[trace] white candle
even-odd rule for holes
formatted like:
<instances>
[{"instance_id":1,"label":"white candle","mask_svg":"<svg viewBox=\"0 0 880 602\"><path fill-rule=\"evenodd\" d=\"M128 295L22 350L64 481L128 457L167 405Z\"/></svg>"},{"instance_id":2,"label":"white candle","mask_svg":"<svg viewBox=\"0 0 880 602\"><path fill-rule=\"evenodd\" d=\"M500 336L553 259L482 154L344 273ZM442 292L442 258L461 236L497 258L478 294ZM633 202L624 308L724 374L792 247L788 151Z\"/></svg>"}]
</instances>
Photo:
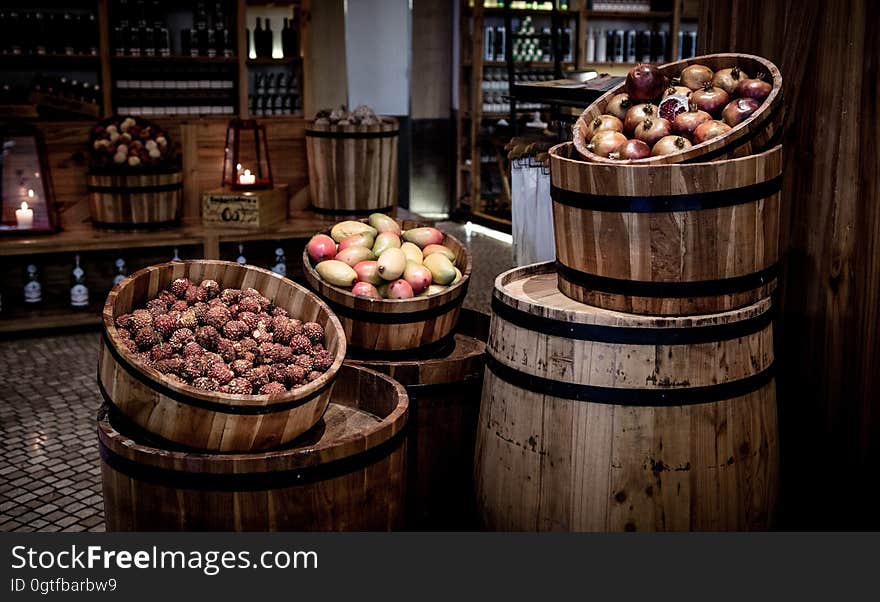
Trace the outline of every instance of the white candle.
<instances>
[{"instance_id":1,"label":"white candle","mask_svg":"<svg viewBox=\"0 0 880 602\"><path fill-rule=\"evenodd\" d=\"M243 174L239 175L239 184L244 185L254 185L256 180L255 175L251 174L250 170L245 169Z\"/></svg>"},{"instance_id":2,"label":"white candle","mask_svg":"<svg viewBox=\"0 0 880 602\"><path fill-rule=\"evenodd\" d=\"M21 204L21 208L16 210L15 212L17 223L17 227L20 229L29 229L33 227L33 209L29 208L27 202L23 201Z\"/></svg>"}]
</instances>

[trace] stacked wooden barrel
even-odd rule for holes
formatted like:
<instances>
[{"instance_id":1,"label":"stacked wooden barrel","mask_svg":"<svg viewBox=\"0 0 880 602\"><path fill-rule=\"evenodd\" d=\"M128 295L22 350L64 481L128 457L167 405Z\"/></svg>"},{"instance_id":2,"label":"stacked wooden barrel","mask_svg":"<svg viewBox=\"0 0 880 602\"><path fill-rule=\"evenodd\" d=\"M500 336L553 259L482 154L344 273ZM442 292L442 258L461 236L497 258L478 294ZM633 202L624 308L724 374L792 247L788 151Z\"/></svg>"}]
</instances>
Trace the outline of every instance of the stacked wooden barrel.
<instances>
[{"instance_id":1,"label":"stacked wooden barrel","mask_svg":"<svg viewBox=\"0 0 880 602\"><path fill-rule=\"evenodd\" d=\"M716 157L690 154L680 164L657 161L584 161L571 142L551 149L551 178L557 262L514 269L499 276L494 287L485 379L478 429L475 473L478 507L483 527L500 530L630 531L639 530L760 530L772 527L778 494L778 439L770 294L776 286L781 177L781 146L757 149L765 138L757 124L748 139L757 146ZM764 121L771 134L779 132L774 114Z\"/></svg>"}]
</instances>

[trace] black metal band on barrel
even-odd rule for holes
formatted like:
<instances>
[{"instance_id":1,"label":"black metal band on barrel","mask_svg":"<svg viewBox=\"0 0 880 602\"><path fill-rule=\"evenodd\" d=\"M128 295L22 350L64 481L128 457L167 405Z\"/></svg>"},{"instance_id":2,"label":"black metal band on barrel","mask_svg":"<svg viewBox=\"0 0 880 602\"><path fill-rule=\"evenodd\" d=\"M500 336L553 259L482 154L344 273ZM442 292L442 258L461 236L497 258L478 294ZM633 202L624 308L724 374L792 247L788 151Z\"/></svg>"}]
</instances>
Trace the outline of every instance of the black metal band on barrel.
<instances>
[{"instance_id":1,"label":"black metal band on barrel","mask_svg":"<svg viewBox=\"0 0 880 602\"><path fill-rule=\"evenodd\" d=\"M112 469L133 479L175 489L231 492L273 490L284 487L301 486L332 479L364 469L386 458L405 441L406 431L405 427L384 442L370 449L358 454L319 465L275 472L241 473L199 473L174 470L141 464L117 454L100 441L100 454L103 461Z\"/></svg>"},{"instance_id":2,"label":"black metal band on barrel","mask_svg":"<svg viewBox=\"0 0 880 602\"><path fill-rule=\"evenodd\" d=\"M683 388L650 389L642 388L617 388L564 382L528 374L511 368L487 354L486 363L487 368L500 379L512 385L538 394L584 402L613 405L649 407L679 406L718 402L743 396L757 391L770 382L774 376L773 364L758 373L742 379L711 385Z\"/></svg>"},{"instance_id":3,"label":"black metal band on barrel","mask_svg":"<svg viewBox=\"0 0 880 602\"><path fill-rule=\"evenodd\" d=\"M507 323L532 331L556 337L613 344L636 345L679 345L709 343L729 340L749 336L762 331L772 324L772 312L768 310L751 318L729 323L690 327L626 327L579 323L575 323L531 314L508 305L496 298L492 298L492 312Z\"/></svg>"},{"instance_id":4,"label":"black metal band on barrel","mask_svg":"<svg viewBox=\"0 0 880 602\"><path fill-rule=\"evenodd\" d=\"M377 350L355 346L350 344L347 345L346 359L350 360L370 362L381 361L394 362L428 360L447 356L455 346L455 336L453 332L436 341L426 344L414 349L388 350Z\"/></svg>"},{"instance_id":5,"label":"black metal band on barrel","mask_svg":"<svg viewBox=\"0 0 880 602\"><path fill-rule=\"evenodd\" d=\"M375 312L355 309L349 306L338 303L322 296L322 300L338 315L355 321L382 324L401 324L419 322L439 317L451 311L460 306L467 291L468 284L464 284L459 294L452 300L435 307L412 312L394 313Z\"/></svg>"},{"instance_id":6,"label":"black metal band on barrel","mask_svg":"<svg viewBox=\"0 0 880 602\"><path fill-rule=\"evenodd\" d=\"M341 216L348 215L364 215L372 213L389 213L394 209L394 205L390 205L376 208L352 209L331 209L318 207L312 204L309 208L316 213L328 215L337 215Z\"/></svg>"},{"instance_id":7,"label":"black metal band on barrel","mask_svg":"<svg viewBox=\"0 0 880 602\"><path fill-rule=\"evenodd\" d=\"M774 264L757 272L723 279L679 282L644 281L620 279L586 273L569 267L557 261L556 266L558 276L569 283L597 292L640 297L663 298L690 298L734 294L750 291L770 283L778 276L778 264Z\"/></svg>"},{"instance_id":8,"label":"black metal band on barrel","mask_svg":"<svg viewBox=\"0 0 880 602\"><path fill-rule=\"evenodd\" d=\"M480 372L469 374L455 381L442 383L425 384L424 383L405 385L411 404L415 401L429 396L442 397L448 397L451 404L460 404L464 393L470 390L475 390L482 387L483 374L482 369Z\"/></svg>"},{"instance_id":9,"label":"black metal band on barrel","mask_svg":"<svg viewBox=\"0 0 880 602\"><path fill-rule=\"evenodd\" d=\"M551 197L553 202L580 209L593 211L633 213L654 213L702 210L744 204L766 198L780 192L782 184L782 174L774 178L750 185L737 188L689 194L646 196L623 196L592 194L559 188L555 185L551 186Z\"/></svg>"},{"instance_id":10,"label":"black metal band on barrel","mask_svg":"<svg viewBox=\"0 0 880 602\"><path fill-rule=\"evenodd\" d=\"M398 136L399 130L364 132L326 131L328 130L311 130L307 129L304 134L309 137L322 138L357 139L389 138Z\"/></svg>"},{"instance_id":11,"label":"black metal band on barrel","mask_svg":"<svg viewBox=\"0 0 880 602\"><path fill-rule=\"evenodd\" d=\"M177 391L158 381L150 378L138 369L118 351L110 340L106 330L101 330L105 347L120 367L133 378L137 380L152 390L177 402L209 411L225 414L259 416L289 410L304 405L324 392L327 387L333 385L332 380L327 382L323 386L302 398L287 402L263 405L238 405L219 403L192 397ZM98 377L99 387L104 398L110 403L115 405L103 386L99 372Z\"/></svg>"},{"instance_id":12,"label":"black metal band on barrel","mask_svg":"<svg viewBox=\"0 0 880 602\"><path fill-rule=\"evenodd\" d=\"M691 159L685 161L682 163L698 163L711 161L727 155L743 145L750 142L759 135L764 133L766 126L774 121L776 117L783 107L782 98L778 98L776 106L772 109L762 121L754 126L749 132L738 139L716 150L699 155ZM763 146L767 149L772 148L776 144L771 142L775 138L781 133L782 128L778 124L776 131L768 142Z\"/></svg>"},{"instance_id":13,"label":"black metal band on barrel","mask_svg":"<svg viewBox=\"0 0 880 602\"><path fill-rule=\"evenodd\" d=\"M109 229L118 230L155 230L173 227L180 225L180 217L172 220L146 223L130 223L114 222L92 221L93 226Z\"/></svg>"},{"instance_id":14,"label":"black metal band on barrel","mask_svg":"<svg viewBox=\"0 0 880 602\"><path fill-rule=\"evenodd\" d=\"M134 194L158 192L166 192L179 190L183 190L183 181L173 183L141 186L117 186L87 185L88 192L121 194Z\"/></svg>"}]
</instances>

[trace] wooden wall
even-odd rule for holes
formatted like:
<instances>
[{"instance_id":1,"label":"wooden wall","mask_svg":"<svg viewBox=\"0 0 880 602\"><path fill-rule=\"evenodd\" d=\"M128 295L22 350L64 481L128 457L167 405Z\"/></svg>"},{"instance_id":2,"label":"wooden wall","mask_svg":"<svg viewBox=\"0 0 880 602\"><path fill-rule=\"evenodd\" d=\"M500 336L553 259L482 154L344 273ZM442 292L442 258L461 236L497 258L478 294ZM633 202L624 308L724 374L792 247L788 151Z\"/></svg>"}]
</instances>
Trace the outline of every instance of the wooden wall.
<instances>
[{"instance_id":1,"label":"wooden wall","mask_svg":"<svg viewBox=\"0 0 880 602\"><path fill-rule=\"evenodd\" d=\"M227 118L186 119L161 118L156 120L167 131L183 157L184 183L184 217L197 219L200 215L200 196L203 191L220 187ZM91 126L90 122L48 122L38 124L46 139L56 200L62 204L61 224L64 229L75 229L87 221L89 217L86 187L87 157L86 141ZM292 208L304 208L307 198L308 173L304 135L305 121L301 118L272 118L267 129L274 180L278 183L287 183L292 197Z\"/></svg>"},{"instance_id":2,"label":"wooden wall","mask_svg":"<svg viewBox=\"0 0 880 602\"><path fill-rule=\"evenodd\" d=\"M345 27L344 0L319 0L311 3L308 16L309 26L303 39L305 79L309 84L304 91L304 115L308 118L312 118L317 110L334 107L347 102Z\"/></svg>"},{"instance_id":3,"label":"wooden wall","mask_svg":"<svg viewBox=\"0 0 880 602\"><path fill-rule=\"evenodd\" d=\"M413 0L412 7L411 115L413 119L449 119L451 110L452 85L453 3L458 0Z\"/></svg>"},{"instance_id":4,"label":"wooden wall","mask_svg":"<svg viewBox=\"0 0 880 602\"><path fill-rule=\"evenodd\" d=\"M833 2L717 0L703 3L699 39L702 52L740 51L764 55L777 63L783 73L788 127L784 141L786 157L784 199L783 248L787 248L779 295L778 346L784 527L797 528L877 529L880 525L875 495L880 487L880 212L880 140L876 131L880 120L880 37L880 4L874 0L840 0Z\"/></svg>"}]
</instances>

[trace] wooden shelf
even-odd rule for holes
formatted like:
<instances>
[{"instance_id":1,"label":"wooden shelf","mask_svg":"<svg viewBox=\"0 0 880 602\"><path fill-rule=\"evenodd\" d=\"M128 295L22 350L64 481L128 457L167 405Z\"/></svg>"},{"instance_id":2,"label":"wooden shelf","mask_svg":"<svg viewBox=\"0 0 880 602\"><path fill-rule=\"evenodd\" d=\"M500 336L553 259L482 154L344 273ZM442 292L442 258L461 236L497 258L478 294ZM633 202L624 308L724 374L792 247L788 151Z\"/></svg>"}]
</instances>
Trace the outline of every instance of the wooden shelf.
<instances>
[{"instance_id":1,"label":"wooden shelf","mask_svg":"<svg viewBox=\"0 0 880 602\"><path fill-rule=\"evenodd\" d=\"M288 57L280 58L263 57L251 59L250 57L246 62L248 66L280 66L293 64L301 61L301 57Z\"/></svg>"},{"instance_id":2,"label":"wooden shelf","mask_svg":"<svg viewBox=\"0 0 880 602\"><path fill-rule=\"evenodd\" d=\"M111 61L123 64L154 63L166 64L169 62L174 62L184 64L225 64L234 65L238 63L238 57L223 57L191 56L174 55L165 57L155 56L112 56Z\"/></svg>"},{"instance_id":3,"label":"wooden shelf","mask_svg":"<svg viewBox=\"0 0 880 602\"><path fill-rule=\"evenodd\" d=\"M100 56L94 55L72 54L74 55L58 54L32 55L34 54L20 55L5 54L0 56L0 67L4 68L32 70L36 68L43 68L56 67L60 69L67 69L78 66L86 66L96 70L100 65Z\"/></svg>"},{"instance_id":4,"label":"wooden shelf","mask_svg":"<svg viewBox=\"0 0 880 602\"><path fill-rule=\"evenodd\" d=\"M590 10L586 12L587 19L607 19L646 20L671 19L673 14L671 11L648 11L640 12L618 11L596 11Z\"/></svg>"},{"instance_id":5,"label":"wooden shelf","mask_svg":"<svg viewBox=\"0 0 880 602\"><path fill-rule=\"evenodd\" d=\"M99 325L102 320L100 312L102 307L96 303L92 303L88 309L58 308L50 308L36 307L32 308L20 307L4 311L0 316L0 336L15 333L46 330L56 330L62 328L73 328Z\"/></svg>"},{"instance_id":6,"label":"wooden shelf","mask_svg":"<svg viewBox=\"0 0 880 602\"><path fill-rule=\"evenodd\" d=\"M519 16L536 15L551 16L553 11L548 9L535 9L510 9L512 15ZM503 16L506 9L503 7L483 7L483 14L491 16ZM574 17L578 15L579 11L578 9L570 8L566 10L559 10L558 14ZM470 9L471 13L474 9Z\"/></svg>"}]
</instances>

